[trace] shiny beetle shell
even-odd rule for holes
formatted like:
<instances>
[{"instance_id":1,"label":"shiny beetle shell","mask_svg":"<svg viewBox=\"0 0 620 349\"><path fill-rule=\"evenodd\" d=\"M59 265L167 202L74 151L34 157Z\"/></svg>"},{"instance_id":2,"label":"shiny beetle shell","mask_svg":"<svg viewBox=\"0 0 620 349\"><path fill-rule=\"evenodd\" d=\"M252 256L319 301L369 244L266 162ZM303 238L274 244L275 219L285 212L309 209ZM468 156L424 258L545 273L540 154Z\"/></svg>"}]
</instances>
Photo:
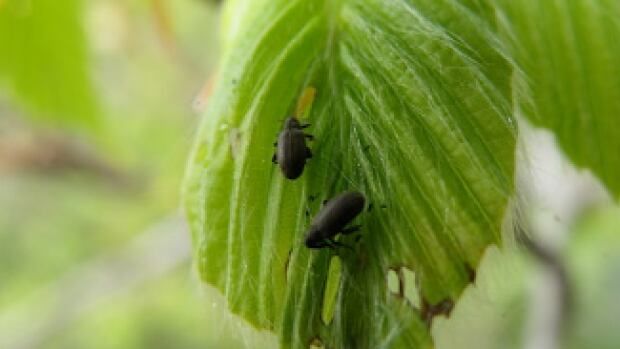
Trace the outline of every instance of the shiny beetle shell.
<instances>
[{"instance_id":1,"label":"shiny beetle shell","mask_svg":"<svg viewBox=\"0 0 620 349\"><path fill-rule=\"evenodd\" d=\"M333 240L337 234L341 233L346 234L357 230L357 227L346 228L346 226L358 215L363 211L365 204L365 198L361 193L354 191L342 193L328 201L314 218L308 231L305 237L305 247L312 248L332 247L340 244Z\"/></svg>"},{"instance_id":2,"label":"shiny beetle shell","mask_svg":"<svg viewBox=\"0 0 620 349\"><path fill-rule=\"evenodd\" d=\"M280 132L276 146L276 152L273 158L273 162L278 164L285 177L289 179L297 179L302 173L307 159L312 157L312 153L306 144L306 138L312 138L312 136L304 133L302 129L309 125L303 125L294 117L290 117L285 121L283 130Z\"/></svg>"}]
</instances>

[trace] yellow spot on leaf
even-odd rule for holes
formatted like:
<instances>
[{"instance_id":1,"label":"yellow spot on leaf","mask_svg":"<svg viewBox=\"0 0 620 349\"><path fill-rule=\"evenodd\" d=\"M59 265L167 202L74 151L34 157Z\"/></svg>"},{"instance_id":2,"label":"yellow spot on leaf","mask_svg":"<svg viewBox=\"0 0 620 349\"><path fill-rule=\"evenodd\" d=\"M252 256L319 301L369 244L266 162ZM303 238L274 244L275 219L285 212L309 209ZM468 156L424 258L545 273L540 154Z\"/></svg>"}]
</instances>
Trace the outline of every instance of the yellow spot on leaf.
<instances>
[{"instance_id":1,"label":"yellow spot on leaf","mask_svg":"<svg viewBox=\"0 0 620 349\"><path fill-rule=\"evenodd\" d=\"M305 118L307 115L314 101L316 93L316 89L310 85L309 87L305 88L298 101L295 112L295 116L300 119Z\"/></svg>"}]
</instances>

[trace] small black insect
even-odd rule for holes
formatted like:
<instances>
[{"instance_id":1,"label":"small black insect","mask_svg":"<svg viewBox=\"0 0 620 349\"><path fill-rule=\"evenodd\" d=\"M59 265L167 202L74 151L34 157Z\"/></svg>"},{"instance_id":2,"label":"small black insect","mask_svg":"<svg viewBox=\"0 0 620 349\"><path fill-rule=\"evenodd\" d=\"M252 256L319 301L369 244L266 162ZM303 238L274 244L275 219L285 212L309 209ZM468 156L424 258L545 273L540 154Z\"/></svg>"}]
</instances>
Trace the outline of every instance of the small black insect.
<instances>
[{"instance_id":1,"label":"small black insect","mask_svg":"<svg viewBox=\"0 0 620 349\"><path fill-rule=\"evenodd\" d=\"M359 213L363 211L365 203L365 197L359 192L352 191L342 193L326 202L320 211L314 218L308 231L305 237L305 243L306 247L316 249L326 247L336 247L338 246L349 247L334 240L335 236L340 233L345 234L349 234L358 230L360 226L354 226L346 227Z\"/></svg>"},{"instance_id":2,"label":"small black insect","mask_svg":"<svg viewBox=\"0 0 620 349\"><path fill-rule=\"evenodd\" d=\"M302 173L307 159L312 157L311 151L306 144L306 139L312 140L313 136L303 132L303 129L309 126L309 124L301 124L296 117L290 117L285 120L284 126L278 137L278 141L273 145L277 147L272 159L272 163L277 163L285 177L289 179L297 179Z\"/></svg>"}]
</instances>

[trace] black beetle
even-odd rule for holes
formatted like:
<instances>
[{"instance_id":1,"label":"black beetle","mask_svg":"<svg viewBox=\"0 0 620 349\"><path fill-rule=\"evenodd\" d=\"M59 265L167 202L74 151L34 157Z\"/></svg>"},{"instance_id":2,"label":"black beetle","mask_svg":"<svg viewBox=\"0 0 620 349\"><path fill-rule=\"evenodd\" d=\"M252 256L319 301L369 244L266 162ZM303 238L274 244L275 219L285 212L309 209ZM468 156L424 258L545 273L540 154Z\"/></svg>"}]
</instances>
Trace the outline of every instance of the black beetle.
<instances>
[{"instance_id":1,"label":"black beetle","mask_svg":"<svg viewBox=\"0 0 620 349\"><path fill-rule=\"evenodd\" d=\"M274 145L277 147L272 159L272 163L277 163L285 177L289 179L297 179L302 173L307 159L312 157L311 151L306 144L306 139L313 139L313 136L303 132L303 129L309 126L309 124L301 124L296 117L290 117L285 120L284 126L278 137L278 141Z\"/></svg>"},{"instance_id":2,"label":"black beetle","mask_svg":"<svg viewBox=\"0 0 620 349\"><path fill-rule=\"evenodd\" d=\"M326 247L334 247L338 246L349 247L334 240L335 236L340 233L347 234L357 231L359 226L346 227L359 213L363 211L365 203L365 198L361 193L354 191L342 193L326 202L320 211L314 218L308 231L305 237L305 243L306 247L316 249Z\"/></svg>"}]
</instances>

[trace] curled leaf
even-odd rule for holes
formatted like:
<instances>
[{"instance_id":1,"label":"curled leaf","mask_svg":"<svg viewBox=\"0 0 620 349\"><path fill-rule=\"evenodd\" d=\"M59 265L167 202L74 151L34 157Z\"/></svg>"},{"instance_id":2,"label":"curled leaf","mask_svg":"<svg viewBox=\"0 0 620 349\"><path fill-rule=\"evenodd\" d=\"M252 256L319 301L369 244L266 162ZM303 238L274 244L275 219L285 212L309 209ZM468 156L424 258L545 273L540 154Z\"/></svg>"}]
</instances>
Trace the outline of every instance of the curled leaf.
<instances>
[{"instance_id":1,"label":"curled leaf","mask_svg":"<svg viewBox=\"0 0 620 349\"><path fill-rule=\"evenodd\" d=\"M345 0L339 1L263 0L232 2L241 8L243 21L228 22L229 38L223 64L191 158L185 189L187 209L202 278L226 294L230 308L258 327L277 332L283 347L306 348L319 341L328 348L432 347L428 326L436 309L449 314L448 304L455 302L470 279L487 245L500 243L500 226L513 186L513 170L516 129L512 118L509 87L510 66L495 47L493 10L481 1ZM303 235L322 201L346 190L359 190L374 207L355 221L363 226L358 236L342 236L341 241L355 250L309 250L303 246ZM285 118L294 113L300 98L309 86L317 90L306 120L313 125L305 130L316 137L310 144L314 154L300 179L288 182L271 162L273 144ZM426 308L420 310L388 290L387 271L404 265L415 273L416 287ZM340 268L329 267L334 254L339 255ZM233 152L228 134L233 130L237 136Z\"/></svg>"}]
</instances>

